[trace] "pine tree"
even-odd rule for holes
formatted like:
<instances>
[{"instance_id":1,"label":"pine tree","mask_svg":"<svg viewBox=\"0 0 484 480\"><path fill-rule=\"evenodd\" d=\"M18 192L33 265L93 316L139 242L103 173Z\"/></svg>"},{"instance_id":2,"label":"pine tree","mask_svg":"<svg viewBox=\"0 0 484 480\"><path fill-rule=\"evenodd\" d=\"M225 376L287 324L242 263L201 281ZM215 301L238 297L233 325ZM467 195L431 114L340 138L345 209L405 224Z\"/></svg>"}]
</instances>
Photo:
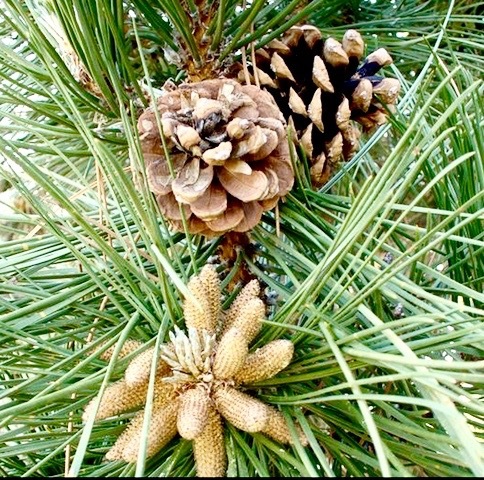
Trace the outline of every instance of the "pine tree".
<instances>
[{"instance_id":1,"label":"pine tree","mask_svg":"<svg viewBox=\"0 0 484 480\"><path fill-rule=\"evenodd\" d=\"M482 5L465 2L375 1L237 1L4 0L0 5L0 186L1 204L13 198L10 209L0 208L0 471L2 476L89 477L226 475L231 476L481 476L482 384L482 223L484 172L482 154Z\"/></svg>"}]
</instances>

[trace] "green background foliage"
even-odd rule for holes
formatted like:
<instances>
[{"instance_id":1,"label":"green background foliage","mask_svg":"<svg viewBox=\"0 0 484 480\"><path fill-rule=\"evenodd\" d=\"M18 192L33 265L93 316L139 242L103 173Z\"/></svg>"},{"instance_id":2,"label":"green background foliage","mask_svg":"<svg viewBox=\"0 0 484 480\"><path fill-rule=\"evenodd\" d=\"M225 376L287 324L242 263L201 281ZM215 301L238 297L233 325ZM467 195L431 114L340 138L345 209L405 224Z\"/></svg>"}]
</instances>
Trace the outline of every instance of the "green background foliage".
<instances>
[{"instance_id":1,"label":"green background foliage","mask_svg":"<svg viewBox=\"0 0 484 480\"><path fill-rule=\"evenodd\" d=\"M222 282L225 288L244 260L274 298L258 344L277 337L290 339L297 345L293 362L281 375L260 383L259 398L281 408L288 419L298 420L309 438L309 446L282 447L261 434L250 435L227 427L228 476L483 476L482 438L484 422L483 392L484 166L483 115L483 2L414 0L276 1L269 2L224 0L209 26L213 50L222 61L240 55L241 46L262 45L303 18L338 39L348 27L360 30L370 51L384 46L395 60L385 73L401 80L402 90L397 112L375 134L363 136L361 150L318 191L311 189L304 159L293 158L298 181L276 216L270 211L250 235L256 246L255 258L240 250L237 263ZM214 255L220 240L174 233L167 227L147 186L135 120L169 78L179 83L186 75L172 61L183 52L198 57L189 22L198 2L93 0L4 0L0 7L0 177L29 207L0 213L0 443L0 476L191 476L195 474L190 442L177 438L153 458L145 460L142 449L137 465L101 461L131 414L84 425L81 420L82 409L91 398L120 375L131 357L104 363L95 348L105 341L120 348L126 337L152 344L165 340L172 325L183 327L181 304L184 283Z\"/></svg>"}]
</instances>

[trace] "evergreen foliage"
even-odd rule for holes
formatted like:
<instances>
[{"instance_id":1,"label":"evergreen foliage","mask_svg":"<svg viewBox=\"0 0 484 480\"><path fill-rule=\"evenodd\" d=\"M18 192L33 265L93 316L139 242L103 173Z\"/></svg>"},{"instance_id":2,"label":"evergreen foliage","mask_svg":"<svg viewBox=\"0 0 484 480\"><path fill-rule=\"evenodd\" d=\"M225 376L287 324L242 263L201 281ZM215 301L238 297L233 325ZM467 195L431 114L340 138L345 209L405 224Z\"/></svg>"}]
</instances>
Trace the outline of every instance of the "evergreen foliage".
<instances>
[{"instance_id":1,"label":"evergreen foliage","mask_svg":"<svg viewBox=\"0 0 484 480\"><path fill-rule=\"evenodd\" d=\"M277 213L267 211L251 233L256 255L239 250L237 260L221 284L227 295L242 263L265 285L272 304L255 346L282 337L295 343L293 361L281 374L258 383L258 399L280 408L289 423L297 420L308 439L308 445L283 446L261 434L249 434L227 426L228 476L483 476L484 388L484 233L483 45L484 2L416 0L221 1L207 24L214 42L204 49L189 21L199 2L163 0L3 0L0 7L0 186L21 198L12 209L0 211L0 476L78 476L195 476L191 443L176 437L153 458L145 459L146 445L141 441L137 464L102 460L133 414L82 423L82 411L91 399L120 377L139 349L119 359L115 358L128 337L151 346L163 344L174 325L184 329L182 305L188 281L214 256L221 239L172 232L161 215L147 183L136 121L167 79L179 83L187 73L174 67L173 56L186 55L195 67L209 58L215 67L268 42L302 19L318 27L324 35L341 36L349 27L360 30L369 51L385 46L395 61L388 69L403 85L395 114L376 133L363 135L361 150L318 190L312 189L305 159L293 157L297 182ZM110 362L101 360L99 346L115 347Z\"/></svg>"}]
</instances>

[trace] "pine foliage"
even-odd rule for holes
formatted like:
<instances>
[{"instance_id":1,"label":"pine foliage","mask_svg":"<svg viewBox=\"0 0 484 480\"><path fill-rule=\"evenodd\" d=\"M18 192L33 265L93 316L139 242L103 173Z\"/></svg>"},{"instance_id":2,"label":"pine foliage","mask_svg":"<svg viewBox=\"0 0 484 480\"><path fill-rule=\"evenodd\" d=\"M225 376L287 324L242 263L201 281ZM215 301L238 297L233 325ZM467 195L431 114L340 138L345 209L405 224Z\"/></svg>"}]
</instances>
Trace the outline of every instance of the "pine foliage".
<instances>
[{"instance_id":1,"label":"pine foliage","mask_svg":"<svg viewBox=\"0 0 484 480\"><path fill-rule=\"evenodd\" d=\"M199 1L43 0L4 0L0 5L0 168L1 190L0 233L0 476L61 477L195 476L196 470L190 442L176 436L154 456L146 459L148 427L143 425L135 464L103 459L135 413L82 422L85 405L121 378L131 361L148 348L160 348L175 326L184 329L183 306L189 280L214 259L222 239L171 230L150 190L137 121L168 79L177 84L206 64L219 69L275 39L295 23L311 23L325 36L340 38L348 28L359 30L370 52L384 46L395 60L388 72L401 83L400 96L387 124L361 137L361 149L318 189L312 188L308 162L297 148L291 153L296 182L277 211L266 211L251 232L252 252L239 248L233 265L216 264L227 303L237 296L241 286L234 282L243 264L264 285L261 294L270 306L253 350L279 338L294 343L293 360L280 374L257 383L258 399L280 410L294 436L299 424L309 443L284 446L264 434L243 432L227 424L224 438L229 476L483 476L484 298L484 151L482 103L483 2L406 0L221 1L202 18L196 14ZM189 28L191 18L208 25L211 41L206 45L198 30ZM151 368L146 409L151 409L156 368ZM185 69L177 68L175 60L185 62Z\"/></svg>"}]
</instances>

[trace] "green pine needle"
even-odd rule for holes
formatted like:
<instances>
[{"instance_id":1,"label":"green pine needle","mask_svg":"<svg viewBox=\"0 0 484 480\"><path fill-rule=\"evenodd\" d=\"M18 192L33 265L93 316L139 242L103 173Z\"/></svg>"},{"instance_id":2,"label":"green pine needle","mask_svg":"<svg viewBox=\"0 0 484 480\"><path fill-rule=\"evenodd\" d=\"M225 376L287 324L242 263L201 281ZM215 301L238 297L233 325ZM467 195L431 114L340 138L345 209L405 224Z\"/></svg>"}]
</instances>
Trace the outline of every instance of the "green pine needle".
<instances>
[{"instance_id":1,"label":"green pine needle","mask_svg":"<svg viewBox=\"0 0 484 480\"><path fill-rule=\"evenodd\" d=\"M222 284L226 287L244 260L271 299L264 327L254 348L274 338L290 338L296 346L292 363L276 377L258 383L260 398L281 408L290 426L299 421L310 444L283 447L264 435L244 433L227 426L228 476L482 476L484 472L483 432L484 342L484 149L482 103L484 97L482 17L483 2L357 1L201 2L220 6L207 29L213 40L211 51L226 60L240 54L240 47L263 44L303 18L338 39L347 28L358 28L370 51L383 45L396 61L387 74L400 79L403 93L389 124L362 138L361 151L319 191L312 190L302 158L293 157L298 174L295 188L280 205L278 217L268 211L250 236L256 246L255 259L242 253ZM198 1L174 2L109 1L5 0L0 9L0 476L84 477L195 476L191 444L177 437L152 458L144 459L145 435L137 465L102 460L132 414L82 423L83 408L98 392L120 377L131 356L106 362L98 357L110 345L118 352L127 337L152 345L164 343L174 325L183 326L181 301L187 295L185 284L212 257L220 240L173 233L161 215L147 183L135 119L170 78L177 82L186 75L172 60L184 48L197 62L202 60L192 28Z\"/></svg>"}]
</instances>

